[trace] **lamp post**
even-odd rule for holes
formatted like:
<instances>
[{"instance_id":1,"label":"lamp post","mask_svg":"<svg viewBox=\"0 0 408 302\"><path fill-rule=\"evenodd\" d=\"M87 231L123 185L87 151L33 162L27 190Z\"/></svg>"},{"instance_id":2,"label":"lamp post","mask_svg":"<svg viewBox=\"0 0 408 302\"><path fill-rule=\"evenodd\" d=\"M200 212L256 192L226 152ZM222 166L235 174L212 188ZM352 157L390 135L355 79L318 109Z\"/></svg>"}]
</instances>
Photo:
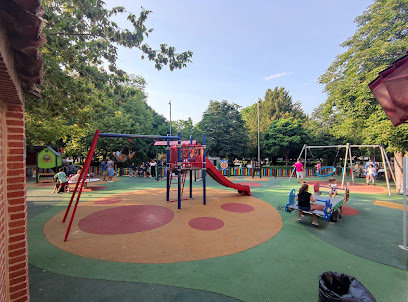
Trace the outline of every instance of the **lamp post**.
<instances>
[{"instance_id":1,"label":"lamp post","mask_svg":"<svg viewBox=\"0 0 408 302\"><path fill-rule=\"evenodd\" d=\"M262 99L258 98L257 106L257 110L258 126L258 160L260 163L260 126L259 109L259 105L261 101L261 100Z\"/></svg>"},{"instance_id":2,"label":"lamp post","mask_svg":"<svg viewBox=\"0 0 408 302\"><path fill-rule=\"evenodd\" d=\"M171 121L171 100L169 101L170 109L170 137L171 135L172 126Z\"/></svg>"}]
</instances>

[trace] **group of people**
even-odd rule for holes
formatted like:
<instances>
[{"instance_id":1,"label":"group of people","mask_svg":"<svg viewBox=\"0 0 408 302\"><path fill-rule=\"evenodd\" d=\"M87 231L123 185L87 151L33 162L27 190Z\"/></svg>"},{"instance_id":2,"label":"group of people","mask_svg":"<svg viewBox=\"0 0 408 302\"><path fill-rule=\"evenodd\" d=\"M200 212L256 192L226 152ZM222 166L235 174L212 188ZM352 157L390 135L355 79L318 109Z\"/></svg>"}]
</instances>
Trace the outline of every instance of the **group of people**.
<instances>
[{"instance_id":1,"label":"group of people","mask_svg":"<svg viewBox=\"0 0 408 302\"><path fill-rule=\"evenodd\" d=\"M297 195L296 199L298 202L298 207L299 211L298 216L298 221L301 221L301 217L303 216L303 211L313 211L312 203L316 201L312 194L308 192L309 186L305 183L304 178L304 172L303 165L299 157L296 162L293 166L296 173L298 183L300 183L299 180L302 179L302 184ZM366 184L369 185L371 181L375 186L375 176L377 172L377 165L373 162L369 161L366 165L365 171L366 177ZM329 194L330 198L336 197L337 193L337 181L335 177L330 177L328 180L330 189ZM316 219L317 215L313 212L312 214L313 219L312 224L317 226L319 225ZM315 166L317 170L321 169L321 164L319 160Z\"/></svg>"},{"instance_id":2,"label":"group of people","mask_svg":"<svg viewBox=\"0 0 408 302\"><path fill-rule=\"evenodd\" d=\"M309 187L307 183L303 183L299 190L299 192L297 195L296 199L298 202L298 207L299 211L298 216L298 221L301 221L301 217L303 216L303 211L314 211L313 207L311 203L315 203L316 199L312 194L308 192ZM336 178L332 177L328 179L330 189L329 194L330 198L332 198L336 197L337 193L337 182ZM317 215L314 213L312 213L312 217L313 219L312 224L316 226L318 226L319 225L316 219Z\"/></svg>"},{"instance_id":3,"label":"group of people","mask_svg":"<svg viewBox=\"0 0 408 302\"><path fill-rule=\"evenodd\" d=\"M110 158L106 158L101 162L102 176L102 181L111 182L113 182L113 177L115 176L116 172L116 164L114 160Z\"/></svg>"},{"instance_id":4,"label":"group of people","mask_svg":"<svg viewBox=\"0 0 408 302\"><path fill-rule=\"evenodd\" d=\"M364 172L366 179L366 184L369 185L371 181L374 186L375 184L375 176L377 175L378 165L374 162L370 161L366 163L366 168L365 166ZM303 163L302 163L300 158L297 159L297 160L292 166L296 172L296 175L298 183L300 183L299 179L302 179L302 183L306 182L305 181L304 172L304 168ZM318 160L315 166L317 172L321 169L321 162Z\"/></svg>"},{"instance_id":5,"label":"group of people","mask_svg":"<svg viewBox=\"0 0 408 302\"><path fill-rule=\"evenodd\" d=\"M133 177L156 178L157 173L159 173L159 167L163 166L163 161L156 162L156 159L153 159L149 162L142 162L140 166L138 168L133 162L131 166L130 165L129 177Z\"/></svg>"},{"instance_id":6,"label":"group of people","mask_svg":"<svg viewBox=\"0 0 408 302\"><path fill-rule=\"evenodd\" d=\"M56 180L56 183L52 192L53 193L71 192L70 191L69 183L72 183L77 182L79 178L82 171L81 169L76 169L76 173L71 173L72 171L71 169L69 172L65 173L64 168L60 168L58 173L54 175L54 179Z\"/></svg>"}]
</instances>

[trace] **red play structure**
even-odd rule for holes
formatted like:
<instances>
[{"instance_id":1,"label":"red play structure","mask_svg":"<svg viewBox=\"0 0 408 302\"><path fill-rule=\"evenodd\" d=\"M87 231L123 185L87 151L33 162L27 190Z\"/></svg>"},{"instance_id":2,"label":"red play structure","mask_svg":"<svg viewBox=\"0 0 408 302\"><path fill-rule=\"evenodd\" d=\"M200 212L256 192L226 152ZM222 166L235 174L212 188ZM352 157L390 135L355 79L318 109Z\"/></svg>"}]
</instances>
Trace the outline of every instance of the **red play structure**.
<instances>
[{"instance_id":1,"label":"red play structure","mask_svg":"<svg viewBox=\"0 0 408 302\"><path fill-rule=\"evenodd\" d=\"M235 189L240 193L247 195L250 195L250 190L249 186L233 183L226 178L211 162L204 154L204 146L188 141L181 141L181 161L178 163L178 146L176 145L170 146L170 152L169 161L167 166L171 172L176 171L179 163L181 164L182 182L181 194L183 194L184 190L187 173L187 171L190 171L190 191L191 193L192 170L200 170L204 168L204 159L205 157L206 169L206 173L221 185ZM155 145L161 145L166 142L156 142ZM170 179L169 189L171 185L171 181Z\"/></svg>"},{"instance_id":2,"label":"red play structure","mask_svg":"<svg viewBox=\"0 0 408 302\"><path fill-rule=\"evenodd\" d=\"M142 135L132 134L101 133L97 129L83 167L67 208L62 223L66 220L74 199L76 199L70 220L65 235L64 241L67 240L69 233L86 179L86 177L96 146L99 137L115 137L131 139L136 138L159 139L166 140L159 143L156 140L156 145L167 145L167 184L166 201L169 201L169 194L171 183L171 176L175 170L177 171L178 185L178 209L181 209L181 198L184 187L186 176L186 172L190 170L190 198L192 198L192 170L202 170L203 188L203 204L206 205L206 172L219 183L227 187L235 188L240 193L250 195L250 190L249 186L235 184L226 179L211 163L206 156L205 143L206 141L205 134L203 134L203 145L194 144L192 139L183 143L181 140L181 132L176 136Z\"/></svg>"}]
</instances>

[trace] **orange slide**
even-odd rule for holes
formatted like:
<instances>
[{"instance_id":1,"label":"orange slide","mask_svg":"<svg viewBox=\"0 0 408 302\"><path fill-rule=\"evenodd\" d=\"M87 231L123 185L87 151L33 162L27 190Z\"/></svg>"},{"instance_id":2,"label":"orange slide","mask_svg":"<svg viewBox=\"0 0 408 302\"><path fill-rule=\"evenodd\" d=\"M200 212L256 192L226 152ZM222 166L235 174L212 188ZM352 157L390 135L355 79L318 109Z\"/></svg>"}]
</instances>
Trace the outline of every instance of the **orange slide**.
<instances>
[{"instance_id":1,"label":"orange slide","mask_svg":"<svg viewBox=\"0 0 408 302\"><path fill-rule=\"evenodd\" d=\"M221 172L212 164L210 160L206 157L206 170L209 176L210 176L216 181L222 185L228 187L238 190L238 192L246 195L250 196L250 187L246 185L237 184L233 183L223 176Z\"/></svg>"}]
</instances>

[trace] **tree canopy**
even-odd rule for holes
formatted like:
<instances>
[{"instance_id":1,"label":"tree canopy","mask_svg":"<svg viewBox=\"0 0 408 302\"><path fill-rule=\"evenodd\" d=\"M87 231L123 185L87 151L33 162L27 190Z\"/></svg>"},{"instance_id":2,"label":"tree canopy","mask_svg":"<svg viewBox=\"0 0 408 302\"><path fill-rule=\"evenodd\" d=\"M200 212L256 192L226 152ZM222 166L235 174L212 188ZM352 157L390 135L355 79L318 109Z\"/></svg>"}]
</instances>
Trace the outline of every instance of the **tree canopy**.
<instances>
[{"instance_id":1,"label":"tree canopy","mask_svg":"<svg viewBox=\"0 0 408 302\"><path fill-rule=\"evenodd\" d=\"M325 84L325 90L328 95L324 110L335 122L331 122L332 132L336 137L343 138L349 141L357 140L369 143L381 143L386 144L393 148L397 147L386 133L389 129L389 121L381 107L368 87L369 83L375 79L381 71L385 69L394 61L406 52L408 43L408 0L376 0L362 15L356 18L357 29L356 33L341 45L348 50L337 56L326 72L319 79L320 83ZM406 131L406 126L402 126L398 131L400 138ZM404 145L403 149L407 149L408 145ZM383 125L377 128L379 124Z\"/></svg>"},{"instance_id":2,"label":"tree canopy","mask_svg":"<svg viewBox=\"0 0 408 302\"><path fill-rule=\"evenodd\" d=\"M230 103L225 100L220 102L214 100L210 100L209 105L203 115L202 119L197 126L202 132L206 134L207 142L206 142L208 153L212 156L216 156L232 158L244 156L247 148L248 140L248 136L243 119L239 111L240 106L234 103Z\"/></svg>"},{"instance_id":3,"label":"tree canopy","mask_svg":"<svg viewBox=\"0 0 408 302\"><path fill-rule=\"evenodd\" d=\"M300 118L305 118L305 115L301 107L299 102L294 102L286 89L282 87L276 87L273 89L268 89L265 94L264 100L259 100L259 117L260 125L259 129L261 134L265 133L269 128L270 124L274 121L283 118L293 117ZM250 136L250 141L252 145L252 149L257 143L258 127L258 105L256 102L255 104L245 108L242 111L242 115L248 129Z\"/></svg>"},{"instance_id":4,"label":"tree canopy","mask_svg":"<svg viewBox=\"0 0 408 302\"><path fill-rule=\"evenodd\" d=\"M138 131L142 134L158 134L165 135L164 127L165 119L153 111L146 103L146 96L144 92L145 82L142 77L128 74L116 66L119 46L135 49L141 56L153 62L155 68L159 70L166 66L171 70L184 68L192 59L192 51L177 53L174 47L163 43L156 50L145 41L154 30L146 27L146 20L151 12L142 8L137 15L127 11L124 7L106 8L105 2L98 0L43 0L45 22L43 32L47 38L47 42L42 49L44 60L44 72L41 99L29 98L26 103L26 134L28 147L40 144L47 144L67 147L68 152L79 154L85 150L83 146L97 128L111 132ZM130 28L121 28L112 19L116 16L121 16L129 21Z\"/></svg>"},{"instance_id":5,"label":"tree canopy","mask_svg":"<svg viewBox=\"0 0 408 302\"><path fill-rule=\"evenodd\" d=\"M302 125L301 120L290 117L289 118L276 120L271 123L267 132L264 133L262 137L262 151L264 155L275 157L277 156L281 156L285 158L286 165L288 165L289 159L289 155L298 156L299 153L303 145L308 139L307 134Z\"/></svg>"}]
</instances>

